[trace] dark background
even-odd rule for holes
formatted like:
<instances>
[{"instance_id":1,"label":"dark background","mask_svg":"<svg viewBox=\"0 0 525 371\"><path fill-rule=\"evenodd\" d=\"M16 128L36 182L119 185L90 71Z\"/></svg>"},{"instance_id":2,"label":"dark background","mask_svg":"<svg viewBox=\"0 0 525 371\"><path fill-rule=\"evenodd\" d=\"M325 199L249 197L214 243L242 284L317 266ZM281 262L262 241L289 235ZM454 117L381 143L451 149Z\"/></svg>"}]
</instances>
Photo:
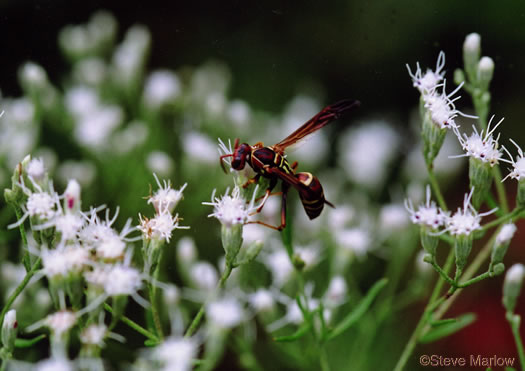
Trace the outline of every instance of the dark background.
<instances>
[{"instance_id":1,"label":"dark background","mask_svg":"<svg viewBox=\"0 0 525 371\"><path fill-rule=\"evenodd\" d=\"M478 32L482 37L482 54L491 56L497 65L491 90L493 99L492 112L506 119L502 127L502 142L511 137L519 143L525 143L525 133L522 129L525 111L525 4L515 0L495 1L432 1L410 0L386 1L310 1L306 2L226 1L88 1L72 3L68 1L0 1L0 88L4 96L16 96L21 94L17 81L17 68L25 61L32 60L42 65L48 72L52 81L59 81L67 64L60 55L57 44L57 33L64 25L85 23L95 10L106 9L113 13L119 22L120 36L131 24L142 23L150 29L153 42L149 68L161 67L175 69L185 65L199 65L210 59L222 60L231 68L232 76L231 97L246 99L254 109L281 111L285 103L299 91L312 91L328 103L344 97L359 98L363 104L360 115L387 115L396 119L399 126L407 125L409 113L417 105L418 93L412 86L405 67L406 62L414 67L417 60L424 67L434 67L438 52L444 49L447 57L447 78L451 81L453 70L461 65L461 49L464 38L469 32ZM447 340L416 350L413 361L421 354L433 354L466 356L477 353L505 356L515 354L513 343L500 301L502 278L476 286L456 303L454 312L476 311L481 321ZM523 233L518 232L507 261L523 261L522 245ZM462 99L457 108L470 105L467 99ZM408 314L418 318L421 313L418 309ZM492 339L486 345L481 339ZM509 182L506 186L514 188L515 184ZM493 348L499 343L502 349Z\"/></svg>"}]
</instances>

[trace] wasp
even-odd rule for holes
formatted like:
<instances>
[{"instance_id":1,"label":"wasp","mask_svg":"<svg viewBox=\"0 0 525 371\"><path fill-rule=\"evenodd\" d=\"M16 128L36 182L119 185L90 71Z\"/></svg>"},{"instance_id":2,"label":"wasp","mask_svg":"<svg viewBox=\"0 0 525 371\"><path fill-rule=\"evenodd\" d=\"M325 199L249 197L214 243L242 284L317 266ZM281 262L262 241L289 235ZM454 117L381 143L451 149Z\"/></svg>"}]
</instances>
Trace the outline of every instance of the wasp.
<instances>
[{"instance_id":1,"label":"wasp","mask_svg":"<svg viewBox=\"0 0 525 371\"><path fill-rule=\"evenodd\" d=\"M280 231L286 227L286 205L288 192L291 186L297 190L302 204L306 213L311 220L318 217L326 204L334 209L334 205L325 199L322 186L318 178L309 172L296 172L298 162L289 163L284 153L285 149L337 119L360 105L360 101L345 99L326 107L283 140L272 146L266 146L261 142L251 145L245 143L239 144L239 139L235 139L233 153L222 155L219 162L226 173L223 160L232 156L231 167L236 170L243 170L247 163L257 174L243 185L244 189L251 184L257 183L262 176L270 181L265 193L263 201L255 213L259 213L270 195L282 195L281 214L281 223L278 227L259 221L250 221ZM281 181L281 192L271 193L279 181Z\"/></svg>"}]
</instances>

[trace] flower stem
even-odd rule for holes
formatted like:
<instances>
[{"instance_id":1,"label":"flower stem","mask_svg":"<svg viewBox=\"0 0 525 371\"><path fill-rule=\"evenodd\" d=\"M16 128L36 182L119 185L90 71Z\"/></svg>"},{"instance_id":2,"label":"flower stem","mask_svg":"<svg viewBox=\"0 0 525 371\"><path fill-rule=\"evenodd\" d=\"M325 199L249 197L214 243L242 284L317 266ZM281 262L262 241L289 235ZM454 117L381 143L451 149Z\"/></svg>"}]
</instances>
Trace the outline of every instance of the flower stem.
<instances>
[{"instance_id":1,"label":"flower stem","mask_svg":"<svg viewBox=\"0 0 525 371\"><path fill-rule=\"evenodd\" d=\"M199 311L192 321L189 327L184 336L186 338L191 337L195 333L201 322L204 315L206 303L203 303ZM222 289L224 286L233 269L233 265L231 263L227 263L224 271L222 275L218 284L218 289Z\"/></svg>"},{"instance_id":2,"label":"flower stem","mask_svg":"<svg viewBox=\"0 0 525 371\"><path fill-rule=\"evenodd\" d=\"M13 303L20 294L22 292L38 269L40 268L41 258L38 258L35 262L31 268L27 273L22 281L16 288L7 300L0 314L0 327L3 323L4 317L7 312Z\"/></svg>"},{"instance_id":3,"label":"flower stem","mask_svg":"<svg viewBox=\"0 0 525 371\"><path fill-rule=\"evenodd\" d=\"M442 210L446 211L447 209L446 203L440 189L439 184L435 175L432 164L428 165L427 166L428 176L432 189L433 190L439 205L440 206Z\"/></svg>"},{"instance_id":4,"label":"flower stem","mask_svg":"<svg viewBox=\"0 0 525 371\"><path fill-rule=\"evenodd\" d=\"M514 315L510 312L508 312L506 316L509 323L511 327L514 338L518 352L518 354L520 361L521 369L525 371L525 353L519 330L519 325L520 321L518 316L517 321L513 321L512 318Z\"/></svg>"},{"instance_id":5,"label":"flower stem","mask_svg":"<svg viewBox=\"0 0 525 371\"><path fill-rule=\"evenodd\" d=\"M430 298L421 317L403 351L394 370L395 371L399 371L403 370L419 339L422 334L430 314L435 309L435 303L439 296L445 280L440 276L437 281ZM443 270L447 276L452 266L454 259L454 250L451 249L448 256Z\"/></svg>"},{"instance_id":6,"label":"flower stem","mask_svg":"<svg viewBox=\"0 0 525 371\"><path fill-rule=\"evenodd\" d=\"M24 254L22 258L22 262L27 272L31 271L31 265L28 250L28 245L27 238L25 230L24 223L20 223L19 226L20 234L22 239L24 250ZM21 219L22 217L22 212L19 205L13 203L12 205L15 211L16 217L17 217L17 221Z\"/></svg>"},{"instance_id":7,"label":"flower stem","mask_svg":"<svg viewBox=\"0 0 525 371\"><path fill-rule=\"evenodd\" d=\"M135 330L149 339L156 342L159 342L159 338L155 335L138 324L132 320L125 316L120 316L120 320L131 328ZM105 311L106 309L109 313L113 314L113 310L111 306L109 304L105 303L103 304Z\"/></svg>"},{"instance_id":8,"label":"flower stem","mask_svg":"<svg viewBox=\"0 0 525 371\"><path fill-rule=\"evenodd\" d=\"M152 284L150 283L147 284L151 307L151 312L153 319L154 325L158 336L162 341L163 337L163 334L162 327L160 319L159 311L158 310L156 297L154 288Z\"/></svg>"}]
</instances>

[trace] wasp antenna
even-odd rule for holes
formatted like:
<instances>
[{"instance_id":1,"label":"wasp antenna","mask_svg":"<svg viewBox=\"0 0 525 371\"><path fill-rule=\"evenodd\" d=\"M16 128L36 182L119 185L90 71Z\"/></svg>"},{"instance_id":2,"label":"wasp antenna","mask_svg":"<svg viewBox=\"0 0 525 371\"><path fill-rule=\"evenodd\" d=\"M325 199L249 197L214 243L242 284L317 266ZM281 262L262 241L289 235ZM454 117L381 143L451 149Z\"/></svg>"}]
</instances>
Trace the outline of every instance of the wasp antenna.
<instances>
[{"instance_id":1,"label":"wasp antenna","mask_svg":"<svg viewBox=\"0 0 525 371\"><path fill-rule=\"evenodd\" d=\"M331 207L335 209L336 208L332 203L325 199L324 202L326 204Z\"/></svg>"},{"instance_id":2,"label":"wasp antenna","mask_svg":"<svg viewBox=\"0 0 525 371\"><path fill-rule=\"evenodd\" d=\"M224 164L224 163L223 159L227 157L233 157L233 154L228 154L220 156L220 159L219 159L221 167L222 167L223 171L227 174L228 172Z\"/></svg>"},{"instance_id":3,"label":"wasp antenna","mask_svg":"<svg viewBox=\"0 0 525 371\"><path fill-rule=\"evenodd\" d=\"M350 111L360 106L360 101L351 99L346 99L339 101L334 104L330 106L330 108L336 116L337 117L341 117L341 115L345 114Z\"/></svg>"}]
</instances>

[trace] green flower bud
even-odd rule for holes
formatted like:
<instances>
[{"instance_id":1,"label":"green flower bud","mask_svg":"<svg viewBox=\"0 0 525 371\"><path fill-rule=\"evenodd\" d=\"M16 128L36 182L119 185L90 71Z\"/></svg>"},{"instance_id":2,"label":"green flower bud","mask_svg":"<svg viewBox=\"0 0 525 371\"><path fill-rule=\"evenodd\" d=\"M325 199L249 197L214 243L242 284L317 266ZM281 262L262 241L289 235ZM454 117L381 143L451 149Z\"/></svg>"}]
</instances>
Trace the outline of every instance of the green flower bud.
<instances>
[{"instance_id":1,"label":"green flower bud","mask_svg":"<svg viewBox=\"0 0 525 371\"><path fill-rule=\"evenodd\" d=\"M485 56L480 59L477 68L477 79L479 88L484 91L488 90L489 85L493 77L494 67L494 61L489 57Z\"/></svg>"},{"instance_id":2,"label":"green flower bud","mask_svg":"<svg viewBox=\"0 0 525 371\"><path fill-rule=\"evenodd\" d=\"M513 312L515 308L521 290L523 279L525 276L525 266L519 263L513 265L507 272L504 283L503 290L503 304L508 312Z\"/></svg>"},{"instance_id":3,"label":"green flower bud","mask_svg":"<svg viewBox=\"0 0 525 371\"><path fill-rule=\"evenodd\" d=\"M462 272L467 262L468 257L471 251L473 242L472 234L468 235L458 235L455 240L455 244L454 246L455 250L456 264L457 271Z\"/></svg>"},{"instance_id":4,"label":"green flower bud","mask_svg":"<svg viewBox=\"0 0 525 371\"><path fill-rule=\"evenodd\" d=\"M456 69L454 72L454 83L457 85L459 85L465 82L465 76L464 71L460 69Z\"/></svg>"},{"instance_id":5,"label":"green flower bud","mask_svg":"<svg viewBox=\"0 0 525 371\"><path fill-rule=\"evenodd\" d=\"M15 341L17 337L18 327L18 323L16 319L16 310L12 309L5 314L3 321L2 328L2 343L4 348L7 352L12 353L14 348Z\"/></svg>"},{"instance_id":6,"label":"green flower bud","mask_svg":"<svg viewBox=\"0 0 525 371\"><path fill-rule=\"evenodd\" d=\"M474 157L469 157L469 171L470 187L475 189L472 198L472 204L474 208L478 209L484 200L490 188L492 180L492 168L489 162L484 162Z\"/></svg>"},{"instance_id":7,"label":"green flower bud","mask_svg":"<svg viewBox=\"0 0 525 371\"><path fill-rule=\"evenodd\" d=\"M492 271L494 275L495 276L499 275L503 273L505 269L505 265L502 263L497 263L499 264L495 264L492 268Z\"/></svg>"},{"instance_id":8,"label":"green flower bud","mask_svg":"<svg viewBox=\"0 0 525 371\"><path fill-rule=\"evenodd\" d=\"M491 255L491 260L490 264L491 268L494 264L502 263L504 257L506 253L511 240L517 228L514 224L510 223L511 224L505 224L501 229L496 237L493 247Z\"/></svg>"},{"instance_id":9,"label":"green flower bud","mask_svg":"<svg viewBox=\"0 0 525 371\"><path fill-rule=\"evenodd\" d=\"M432 256L436 256L436 250L438 245L439 239L439 237L435 235L432 235L432 230L426 227L422 226L420 229L420 235L421 243L425 251Z\"/></svg>"},{"instance_id":10,"label":"green flower bud","mask_svg":"<svg viewBox=\"0 0 525 371\"><path fill-rule=\"evenodd\" d=\"M525 178L522 178L518 180L517 199L517 206L521 208L525 207Z\"/></svg>"},{"instance_id":11,"label":"green flower bud","mask_svg":"<svg viewBox=\"0 0 525 371\"><path fill-rule=\"evenodd\" d=\"M243 224L235 224L228 226L223 224L221 230L221 234L222 244L225 251L227 264L233 264L241 248L243 239L242 238Z\"/></svg>"},{"instance_id":12,"label":"green flower bud","mask_svg":"<svg viewBox=\"0 0 525 371\"><path fill-rule=\"evenodd\" d=\"M465 70L470 82L473 83L476 81L477 76L476 72L478 63L480 56L481 47L480 46L481 42L481 38L479 34L475 33L470 33L465 39L463 46L463 54L464 64Z\"/></svg>"},{"instance_id":13,"label":"green flower bud","mask_svg":"<svg viewBox=\"0 0 525 371\"><path fill-rule=\"evenodd\" d=\"M235 262L235 265L238 266L246 264L252 262L258 255L264 245L263 241L259 240L257 240L241 250Z\"/></svg>"},{"instance_id":14,"label":"green flower bud","mask_svg":"<svg viewBox=\"0 0 525 371\"><path fill-rule=\"evenodd\" d=\"M425 111L423 118L422 128L423 150L423 154L427 165L431 166L434 160L437 156L443 144L446 135L447 129L440 127L432 121L431 115L429 111Z\"/></svg>"}]
</instances>

